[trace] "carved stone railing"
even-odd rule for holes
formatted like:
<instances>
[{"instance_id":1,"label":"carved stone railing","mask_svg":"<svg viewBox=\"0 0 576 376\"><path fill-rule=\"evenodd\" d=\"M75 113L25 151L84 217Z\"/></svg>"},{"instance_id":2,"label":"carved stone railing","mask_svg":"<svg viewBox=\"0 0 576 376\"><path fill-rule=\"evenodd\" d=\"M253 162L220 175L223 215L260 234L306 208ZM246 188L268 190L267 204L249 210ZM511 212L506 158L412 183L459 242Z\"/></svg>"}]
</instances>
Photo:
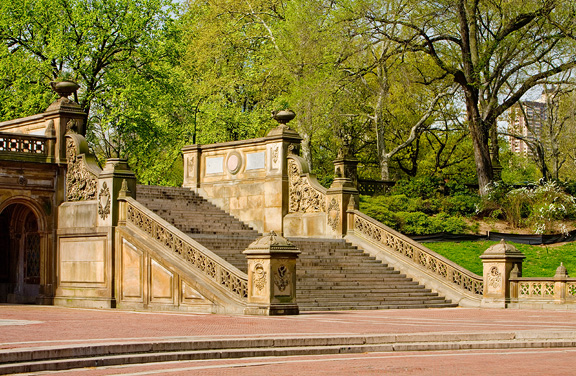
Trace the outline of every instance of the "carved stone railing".
<instances>
[{"instance_id":1,"label":"carved stone railing","mask_svg":"<svg viewBox=\"0 0 576 376\"><path fill-rule=\"evenodd\" d=\"M118 200L125 202L125 220L127 225L133 226L147 234L160 245L201 273L207 278L217 284L228 292L238 301L247 302L248 292L248 276L186 235L130 197L125 197Z\"/></svg>"},{"instance_id":2,"label":"carved stone railing","mask_svg":"<svg viewBox=\"0 0 576 376\"><path fill-rule=\"evenodd\" d=\"M552 278L534 278L520 277L520 278L510 278L510 284L512 299L510 300L520 303L539 302L576 303L576 278L567 278L564 280L559 280Z\"/></svg>"},{"instance_id":3,"label":"carved stone railing","mask_svg":"<svg viewBox=\"0 0 576 376\"><path fill-rule=\"evenodd\" d=\"M8 159L25 160L40 162L50 162L53 156L54 150L53 151L55 137L9 133L0 132L0 154L8 153Z\"/></svg>"},{"instance_id":4,"label":"carved stone railing","mask_svg":"<svg viewBox=\"0 0 576 376\"><path fill-rule=\"evenodd\" d=\"M475 300L481 299L483 294L483 278L454 263L440 255L356 210L349 210L348 214L354 218L349 218L349 233L369 241L387 252L391 253L419 269L423 269L436 280L447 286L460 292Z\"/></svg>"}]
</instances>

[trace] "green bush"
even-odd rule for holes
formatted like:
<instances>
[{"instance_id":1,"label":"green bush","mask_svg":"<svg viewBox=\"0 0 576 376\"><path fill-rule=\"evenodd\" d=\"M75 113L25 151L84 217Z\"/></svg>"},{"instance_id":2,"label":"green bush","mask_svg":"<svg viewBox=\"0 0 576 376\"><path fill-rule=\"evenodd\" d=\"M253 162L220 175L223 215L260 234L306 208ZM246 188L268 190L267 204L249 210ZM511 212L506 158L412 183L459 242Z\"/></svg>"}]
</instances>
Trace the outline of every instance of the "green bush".
<instances>
[{"instance_id":1,"label":"green bush","mask_svg":"<svg viewBox=\"0 0 576 376\"><path fill-rule=\"evenodd\" d=\"M530 227L538 234L550 233L560 231L564 233L568 231L562 220L576 218L576 201L574 196L567 194L562 187L553 181L549 181L532 186L515 188L502 184L495 183L490 186L487 195L482 201L480 207L480 212L484 215L496 218L500 217L505 220L513 227Z\"/></svg>"},{"instance_id":2,"label":"green bush","mask_svg":"<svg viewBox=\"0 0 576 376\"><path fill-rule=\"evenodd\" d=\"M435 177L420 177L418 178L398 180L395 185L391 189L391 195L396 195L403 194L409 197L414 198L418 197L423 198L433 198L437 196L443 183L442 179Z\"/></svg>"}]
</instances>

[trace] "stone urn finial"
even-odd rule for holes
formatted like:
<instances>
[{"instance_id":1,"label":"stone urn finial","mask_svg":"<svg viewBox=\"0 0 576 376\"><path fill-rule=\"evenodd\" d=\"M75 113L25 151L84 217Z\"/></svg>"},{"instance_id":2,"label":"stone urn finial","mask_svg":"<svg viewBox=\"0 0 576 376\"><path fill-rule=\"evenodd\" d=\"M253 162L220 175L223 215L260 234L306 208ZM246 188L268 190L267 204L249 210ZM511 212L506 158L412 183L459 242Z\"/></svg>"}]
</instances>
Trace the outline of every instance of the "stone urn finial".
<instances>
[{"instance_id":1,"label":"stone urn finial","mask_svg":"<svg viewBox=\"0 0 576 376\"><path fill-rule=\"evenodd\" d=\"M285 109L285 110L274 111L272 114L273 118L282 126L282 125L287 126L286 124L296 117L295 112L289 109Z\"/></svg>"},{"instance_id":2,"label":"stone urn finial","mask_svg":"<svg viewBox=\"0 0 576 376\"><path fill-rule=\"evenodd\" d=\"M64 80L66 81L56 81L50 82L50 85L53 90L58 94L60 98L67 98L78 90L79 86L76 82L72 81Z\"/></svg>"}]
</instances>

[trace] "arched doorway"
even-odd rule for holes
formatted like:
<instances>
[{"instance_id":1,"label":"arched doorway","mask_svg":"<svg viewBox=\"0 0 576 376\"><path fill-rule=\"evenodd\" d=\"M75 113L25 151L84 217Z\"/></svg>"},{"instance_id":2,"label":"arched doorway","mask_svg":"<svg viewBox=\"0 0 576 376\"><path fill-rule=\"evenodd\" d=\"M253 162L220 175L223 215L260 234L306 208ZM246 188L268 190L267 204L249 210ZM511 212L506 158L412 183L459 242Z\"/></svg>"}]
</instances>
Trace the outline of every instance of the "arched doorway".
<instances>
[{"instance_id":1,"label":"arched doorway","mask_svg":"<svg viewBox=\"0 0 576 376\"><path fill-rule=\"evenodd\" d=\"M0 214L0 302L17 303L35 303L37 298L40 294L41 266L41 240L38 217L30 207L24 204L13 204L6 207Z\"/></svg>"}]
</instances>

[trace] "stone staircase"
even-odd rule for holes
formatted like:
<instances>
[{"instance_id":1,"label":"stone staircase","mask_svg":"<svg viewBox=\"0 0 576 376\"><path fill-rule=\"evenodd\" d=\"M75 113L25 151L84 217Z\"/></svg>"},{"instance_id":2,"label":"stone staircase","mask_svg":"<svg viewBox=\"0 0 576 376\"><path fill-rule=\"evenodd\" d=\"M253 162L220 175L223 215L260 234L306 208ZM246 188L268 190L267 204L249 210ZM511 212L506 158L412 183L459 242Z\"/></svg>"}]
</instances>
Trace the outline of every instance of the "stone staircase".
<instances>
[{"instance_id":1,"label":"stone staircase","mask_svg":"<svg viewBox=\"0 0 576 376\"><path fill-rule=\"evenodd\" d=\"M409 278L342 239L326 239L293 238L289 240L301 250L297 266L297 301L301 311L349 310L356 309L380 309L453 307L457 306ZM260 234L190 190L185 188L146 186L137 186L137 200L182 231L241 270L246 271L248 262L242 253Z\"/></svg>"}]
</instances>

